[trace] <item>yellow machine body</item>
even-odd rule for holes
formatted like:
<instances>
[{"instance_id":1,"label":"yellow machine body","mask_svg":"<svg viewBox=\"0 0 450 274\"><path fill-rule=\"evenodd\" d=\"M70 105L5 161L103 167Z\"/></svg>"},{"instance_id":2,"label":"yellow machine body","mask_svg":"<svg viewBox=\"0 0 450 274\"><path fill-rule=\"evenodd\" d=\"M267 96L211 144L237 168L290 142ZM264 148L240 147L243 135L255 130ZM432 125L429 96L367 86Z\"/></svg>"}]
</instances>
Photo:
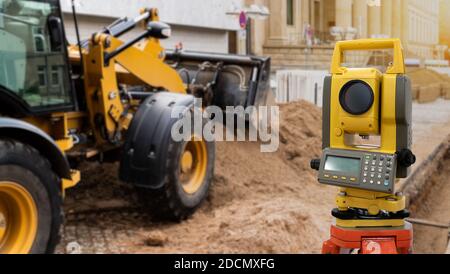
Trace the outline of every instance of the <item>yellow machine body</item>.
<instances>
[{"instance_id":1,"label":"yellow machine body","mask_svg":"<svg viewBox=\"0 0 450 274\"><path fill-rule=\"evenodd\" d=\"M100 113L105 119L105 124L109 138L113 139L116 132L126 129L131 122L132 116L123 115L125 111L118 92L117 64L144 83L153 86L180 93L186 93L186 88L177 72L163 62L165 61L151 53L157 51L164 52L157 42L148 41L144 49L140 49L136 46L128 49L116 57L110 60L110 64L106 64L104 59L105 53L115 50L124 43L117 38L104 34L100 34L91 42L93 44L89 52L84 53L85 81L85 90L88 108L90 111L90 121L92 128L95 128L95 115ZM100 132L97 132L97 140L105 140L100 137Z\"/></svg>"},{"instance_id":2,"label":"yellow machine body","mask_svg":"<svg viewBox=\"0 0 450 274\"><path fill-rule=\"evenodd\" d=\"M88 112L64 112L51 114L51 118L38 116L32 116L24 117L23 120L34 125L53 137L61 151L68 152L74 148L73 138L69 135L70 130L77 129L81 131L88 127L92 129L97 141L96 149L92 148L85 155L89 158L112 146L104 139L95 121L99 114L104 118L104 122L107 133L107 138L113 139L114 135L128 129L134 114L134 108L123 104L118 93L119 89L118 84L141 84L185 94L186 87L178 73L164 62L164 50L161 46L159 40L151 37L143 40L134 46L129 48L106 63L104 59L105 55L115 50L124 44L123 41L110 35L100 33L91 38L89 49L82 49L83 58L80 57L80 51L77 45L69 45L68 50L69 58L72 64L83 66L85 95ZM80 171L72 170L72 178L63 178L62 183L63 190L75 186L80 180ZM156 9L142 9L141 13L150 12L151 16L142 25L144 29L148 21L160 21ZM85 123L89 120L89 125ZM80 64L82 59L84 63Z\"/></svg>"},{"instance_id":3,"label":"yellow machine body","mask_svg":"<svg viewBox=\"0 0 450 274\"><path fill-rule=\"evenodd\" d=\"M323 148L327 149L360 152L377 153L389 155L394 155L403 149L409 149L411 145L411 132L410 101L409 94L410 84L405 72L401 43L399 39L366 39L351 41L343 41L336 44L331 67L331 76L325 80L324 97L324 122L323 129L324 133ZM382 212L399 212L405 210L405 200L404 196L342 186L336 198L337 208L341 213L355 208L367 210L369 215L376 216ZM347 68L342 66L345 51L356 50L382 50L385 49L393 49L393 62L384 73L375 68ZM362 84L369 86L373 92L373 102L370 108L363 113L351 114L342 105L342 90L353 81L357 81ZM397 219L337 219L336 224L342 227L380 227L403 226L405 221L401 218ZM403 178L407 176L408 170L400 167L396 174L397 178ZM376 143L354 142L359 137L364 140L371 140Z\"/></svg>"},{"instance_id":4,"label":"yellow machine body","mask_svg":"<svg viewBox=\"0 0 450 274\"><path fill-rule=\"evenodd\" d=\"M379 136L381 142L379 146L370 148L372 151L387 153L395 153L397 150L397 127L396 108L397 76L404 76L405 72L402 49L400 40L396 39L370 39L366 40L345 41L337 43L333 57L332 66L331 97L329 141L328 147L353 150L367 150L369 147L359 148L346 143L346 134L355 134L372 136ZM374 68L350 69L340 65L343 61L343 51L354 50L367 50L384 49L387 48L394 48L394 64L384 73ZM361 115L353 115L345 111L342 107L340 103L339 97L341 90L345 84L356 79L366 82L372 89L374 93L374 102L369 111Z\"/></svg>"},{"instance_id":5,"label":"yellow machine body","mask_svg":"<svg viewBox=\"0 0 450 274\"><path fill-rule=\"evenodd\" d=\"M377 69L346 69L342 74L334 75L332 83L332 96L331 100L332 104L331 115L331 124L335 129L331 139L331 146L333 147L345 149L350 148L344 141L345 133L358 134L376 135L380 132L379 127L380 101L375 99L373 104L369 111L359 116L353 115L347 112L341 107L339 98L340 92L345 85L350 81L357 79L362 80L370 86L374 92L374 98L380 98L380 86L382 75Z\"/></svg>"},{"instance_id":6,"label":"yellow machine body","mask_svg":"<svg viewBox=\"0 0 450 274\"><path fill-rule=\"evenodd\" d=\"M72 64L83 66L85 95L88 112L64 112L51 114L51 120L47 117L31 116L22 119L27 122L34 125L53 137L60 150L64 152L72 150L74 146L72 138L68 133L74 129L83 130L88 127L95 129L93 133L97 142L96 146L102 150L106 150L110 147L95 123L95 117L99 115L103 116L108 138L114 138L114 134L127 129L133 118L134 108L123 104L118 93L119 89L118 84L127 84L132 85L141 84L185 94L186 87L178 73L164 62L164 48L162 48L158 39L152 38L144 39L134 46L129 48L106 63L104 59L105 55L115 50L124 44L122 40L107 34L100 33L91 38L89 49L82 49L83 58L80 57L80 51L77 45L69 45L68 50L69 58ZM74 170L71 179L65 178L62 184L64 189L75 186L80 180L80 172ZM142 24L144 28L149 21L160 21L156 9L143 9L141 13L150 12L151 16ZM91 157L100 153L100 149L90 149L86 156ZM81 60L85 61L82 65Z\"/></svg>"}]
</instances>

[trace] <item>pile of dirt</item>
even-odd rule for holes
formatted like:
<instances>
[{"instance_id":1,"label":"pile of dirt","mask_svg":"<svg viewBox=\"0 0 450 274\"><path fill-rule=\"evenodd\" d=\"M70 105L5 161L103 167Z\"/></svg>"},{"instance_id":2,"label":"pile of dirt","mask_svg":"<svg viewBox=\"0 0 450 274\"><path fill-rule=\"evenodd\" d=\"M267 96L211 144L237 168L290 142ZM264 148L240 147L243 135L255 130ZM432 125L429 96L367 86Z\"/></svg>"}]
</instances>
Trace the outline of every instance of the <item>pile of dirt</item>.
<instances>
[{"instance_id":1,"label":"pile of dirt","mask_svg":"<svg viewBox=\"0 0 450 274\"><path fill-rule=\"evenodd\" d=\"M322 145L322 113L317 107L301 100L300 102L282 105L281 110L280 135L281 149L284 159L287 160L290 165L300 173L305 172L311 172L309 164L311 159L319 157L322 151L321 147Z\"/></svg>"},{"instance_id":2,"label":"pile of dirt","mask_svg":"<svg viewBox=\"0 0 450 274\"><path fill-rule=\"evenodd\" d=\"M411 78L413 84L422 85L426 85L438 83L438 84L450 82L450 77L446 76L448 75L441 74L433 70L424 68L408 68L407 71L408 76Z\"/></svg>"},{"instance_id":3,"label":"pile of dirt","mask_svg":"<svg viewBox=\"0 0 450 274\"><path fill-rule=\"evenodd\" d=\"M188 220L180 224L166 223L155 223L149 218L122 218L120 213L114 212L94 217L95 221L84 226L107 228L111 230L127 230L126 236L113 238L106 244L124 247L123 252L132 253L311 253L320 253L322 241L328 237L331 220L330 211L334 205L335 188L321 185L317 182L316 175L309 167L310 160L319 156L321 152L321 110L305 101L281 106L280 137L281 142L279 151L274 153L261 153L259 142L235 142L217 143L215 176L210 195L198 212ZM97 166L85 176L79 188L69 192L69 196L77 197L75 201L83 201L81 196L96 195L88 191L89 185L99 192L102 187L116 190L107 190L110 200L123 199L123 194L129 194L129 189L122 190L116 178L109 175L103 177L103 173L116 174L114 165L108 168ZM75 234L81 220L67 223L65 231ZM74 235L64 235L65 239L77 239ZM90 181L84 190L82 188L86 181ZM132 202L132 198L127 198L125 204ZM93 238L90 242L95 242L95 232Z\"/></svg>"},{"instance_id":4,"label":"pile of dirt","mask_svg":"<svg viewBox=\"0 0 450 274\"><path fill-rule=\"evenodd\" d=\"M422 68L407 68L407 73L410 78L412 83L413 97L416 100L420 103L424 103L431 102L435 101L437 98L442 97L446 99L450 99L450 77L446 75L437 72L430 69Z\"/></svg>"}]
</instances>

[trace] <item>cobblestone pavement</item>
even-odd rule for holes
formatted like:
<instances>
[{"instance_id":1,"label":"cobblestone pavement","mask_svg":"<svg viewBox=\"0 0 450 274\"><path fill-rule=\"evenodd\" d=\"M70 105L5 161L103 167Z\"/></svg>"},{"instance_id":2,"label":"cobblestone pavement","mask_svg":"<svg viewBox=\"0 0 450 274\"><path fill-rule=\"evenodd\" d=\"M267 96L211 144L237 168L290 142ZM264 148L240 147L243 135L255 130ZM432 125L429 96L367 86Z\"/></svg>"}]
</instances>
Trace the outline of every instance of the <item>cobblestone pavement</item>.
<instances>
[{"instance_id":1,"label":"cobblestone pavement","mask_svg":"<svg viewBox=\"0 0 450 274\"><path fill-rule=\"evenodd\" d=\"M68 190L64 207L65 215L65 222L61 230L62 237L61 242L57 248L57 253L111 253L115 254L119 253L130 252L130 245L137 245L133 241L137 238L141 239L141 233L145 227L151 226L150 218L141 208L132 208L139 204L135 191L128 186L120 183L117 179L117 164L101 164L92 163L82 165L80 168L85 175L83 181L76 188Z\"/></svg>"},{"instance_id":2,"label":"cobblestone pavement","mask_svg":"<svg viewBox=\"0 0 450 274\"><path fill-rule=\"evenodd\" d=\"M146 214L138 211L135 212L118 210L117 212L96 213L71 215L67 216L65 224L62 230L62 240L57 250L57 253L72 253L95 254L112 254L129 253L132 247L142 245L136 238L142 239L143 227L151 225L146 219Z\"/></svg>"}]
</instances>

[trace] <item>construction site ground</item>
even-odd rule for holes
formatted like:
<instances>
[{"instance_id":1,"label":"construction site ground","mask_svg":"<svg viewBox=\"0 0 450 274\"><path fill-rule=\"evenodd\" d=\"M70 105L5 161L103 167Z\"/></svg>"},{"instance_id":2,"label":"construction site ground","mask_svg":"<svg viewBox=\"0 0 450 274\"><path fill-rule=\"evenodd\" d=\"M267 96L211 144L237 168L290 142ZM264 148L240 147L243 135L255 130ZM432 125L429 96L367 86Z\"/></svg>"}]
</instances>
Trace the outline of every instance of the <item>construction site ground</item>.
<instances>
[{"instance_id":1,"label":"construction site ground","mask_svg":"<svg viewBox=\"0 0 450 274\"><path fill-rule=\"evenodd\" d=\"M337 188L320 185L317 181L315 172L310 169L309 162L321 154L321 110L305 101L281 106L280 149L275 153L260 153L260 143L244 142L217 143L216 154L215 176L210 196L194 216L181 223L163 223L153 221L144 208L139 207L134 189L117 181L117 164L102 165L95 163L84 164L82 170L84 176L79 186L68 191L65 205L66 217L61 244L57 248L58 253L72 252L75 245L81 253L320 253L322 242L329 237L329 227L333 220L330 214ZM450 193L449 153L436 154L437 150L448 149L448 139L450 132L450 101L439 100L428 104L413 104L413 114L414 151L418 157L418 162L415 166L413 179L426 177L420 185L410 180L401 182L399 188L412 195L411 206L415 218L426 218L443 223L450 223L450 206L447 198ZM418 252L432 253L445 252L447 230L415 225L416 233L416 248ZM424 171L424 165L429 172Z\"/></svg>"}]
</instances>

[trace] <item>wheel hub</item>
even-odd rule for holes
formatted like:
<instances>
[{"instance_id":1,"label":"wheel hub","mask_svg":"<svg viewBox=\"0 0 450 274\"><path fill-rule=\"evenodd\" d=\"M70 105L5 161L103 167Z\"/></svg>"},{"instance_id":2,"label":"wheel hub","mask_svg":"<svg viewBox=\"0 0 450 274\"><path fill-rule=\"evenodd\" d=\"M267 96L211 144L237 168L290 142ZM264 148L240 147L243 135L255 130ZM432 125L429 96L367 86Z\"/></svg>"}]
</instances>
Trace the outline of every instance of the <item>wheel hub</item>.
<instances>
[{"instance_id":1,"label":"wheel hub","mask_svg":"<svg viewBox=\"0 0 450 274\"><path fill-rule=\"evenodd\" d=\"M185 173L189 173L191 170L193 166L193 156L191 152L190 151L186 151L183 153L182 160L182 172Z\"/></svg>"},{"instance_id":2,"label":"wheel hub","mask_svg":"<svg viewBox=\"0 0 450 274\"><path fill-rule=\"evenodd\" d=\"M14 182L0 181L0 254L24 254L30 252L37 234L38 222L38 218L37 207L30 193L22 186Z\"/></svg>"},{"instance_id":3,"label":"wheel hub","mask_svg":"<svg viewBox=\"0 0 450 274\"><path fill-rule=\"evenodd\" d=\"M204 182L205 177L206 177L208 161L208 155L206 143L202 140L197 140L196 138L192 138L192 140L186 144L185 148L180 160L180 168L181 174L180 178L184 191L189 194L195 194L201 187Z\"/></svg>"}]
</instances>

